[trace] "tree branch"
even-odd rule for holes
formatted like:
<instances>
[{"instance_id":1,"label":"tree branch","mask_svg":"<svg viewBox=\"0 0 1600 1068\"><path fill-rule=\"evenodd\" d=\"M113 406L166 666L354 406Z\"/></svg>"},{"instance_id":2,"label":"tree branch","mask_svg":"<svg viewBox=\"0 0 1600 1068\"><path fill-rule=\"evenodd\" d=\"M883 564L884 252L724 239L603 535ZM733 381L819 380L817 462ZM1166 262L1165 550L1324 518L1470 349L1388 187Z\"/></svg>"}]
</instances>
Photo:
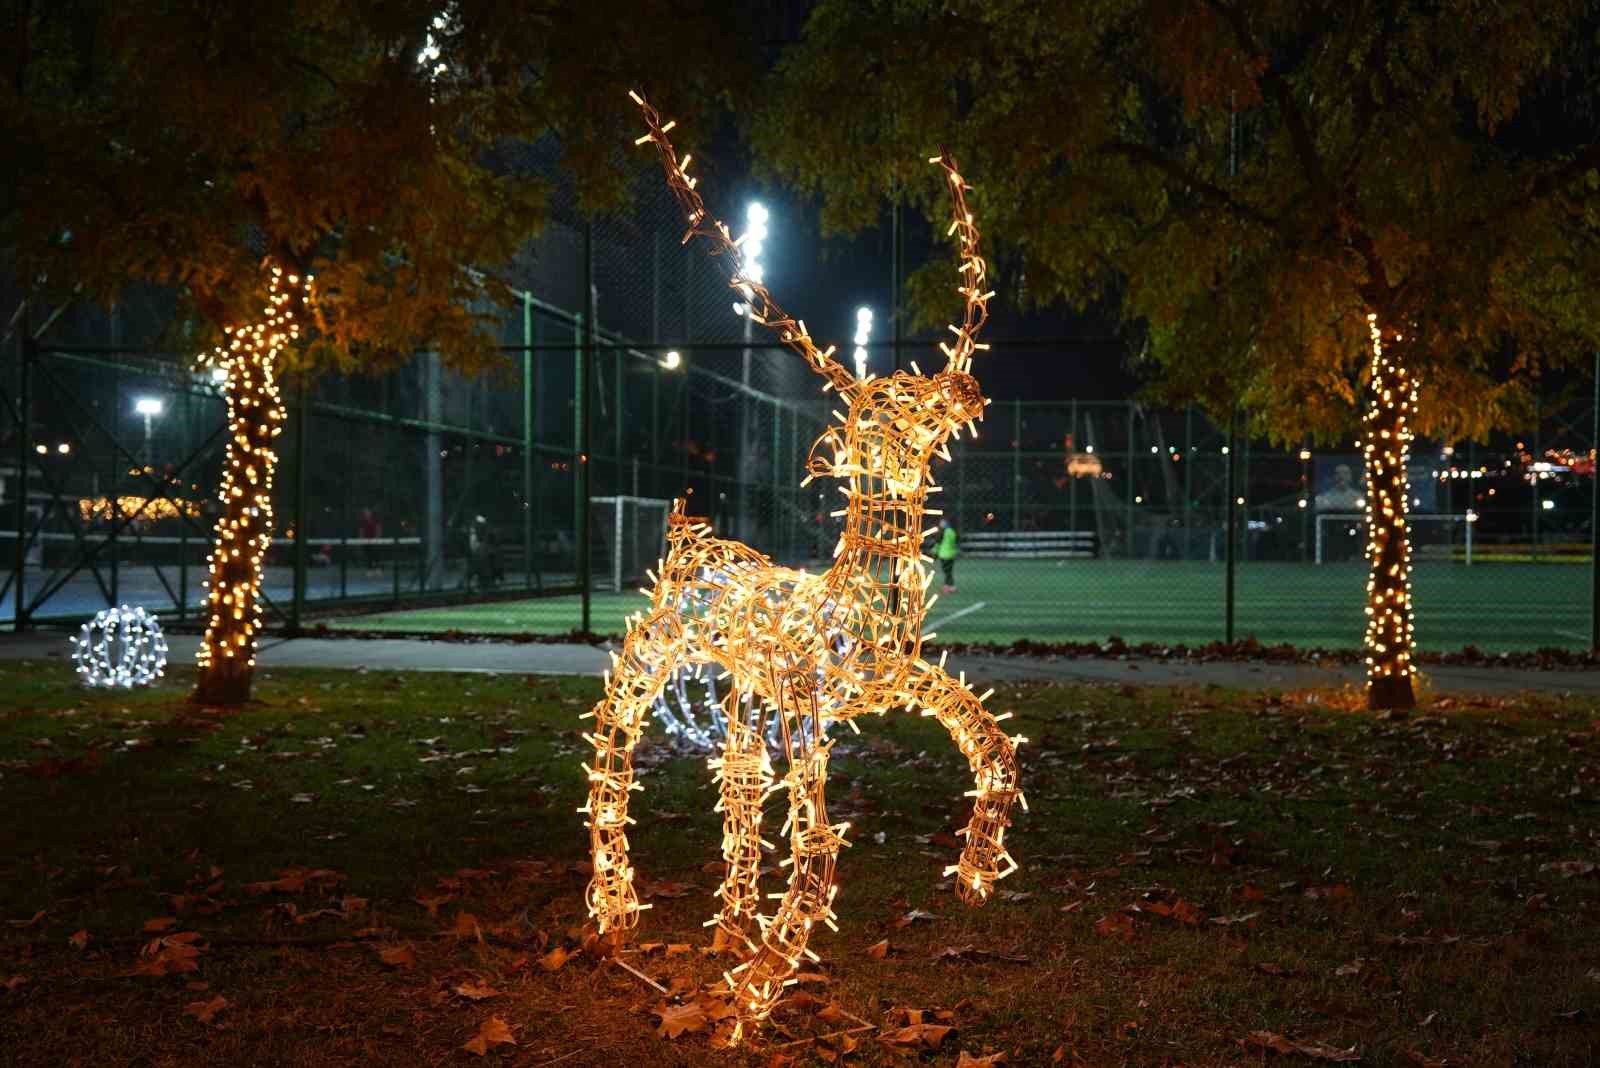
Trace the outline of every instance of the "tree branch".
<instances>
[{"instance_id":1,"label":"tree branch","mask_svg":"<svg viewBox=\"0 0 1600 1068\"><path fill-rule=\"evenodd\" d=\"M1242 48L1265 61L1259 82L1266 95L1276 103L1282 113L1291 143L1312 188L1334 203L1335 193L1329 182L1308 121L1295 98L1291 87L1283 76L1272 68L1269 55L1254 38L1242 14L1223 0L1202 0L1227 23Z\"/></svg>"},{"instance_id":2,"label":"tree branch","mask_svg":"<svg viewBox=\"0 0 1600 1068\"><path fill-rule=\"evenodd\" d=\"M1229 211L1242 220L1252 222L1282 236L1281 225L1279 220L1236 198L1225 189L1197 175L1178 162L1148 146L1132 142L1110 141L1099 146L1100 151L1121 156L1133 162L1143 164L1163 173L1183 187L1199 194Z\"/></svg>"}]
</instances>

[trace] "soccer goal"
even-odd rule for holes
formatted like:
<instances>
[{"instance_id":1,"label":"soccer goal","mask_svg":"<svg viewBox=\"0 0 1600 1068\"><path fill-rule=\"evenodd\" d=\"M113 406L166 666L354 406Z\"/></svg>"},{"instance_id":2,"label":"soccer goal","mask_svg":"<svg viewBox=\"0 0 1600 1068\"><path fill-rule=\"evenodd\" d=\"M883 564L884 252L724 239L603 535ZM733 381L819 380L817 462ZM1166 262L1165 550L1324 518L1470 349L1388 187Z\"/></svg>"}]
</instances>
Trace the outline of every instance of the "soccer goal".
<instances>
[{"instance_id":1,"label":"soccer goal","mask_svg":"<svg viewBox=\"0 0 1600 1068\"><path fill-rule=\"evenodd\" d=\"M1475 514L1412 514L1406 517L1411 534L1413 558L1451 561L1473 564ZM1316 516L1315 543L1315 563L1320 564L1363 558L1366 544L1366 515L1361 513L1321 513Z\"/></svg>"},{"instance_id":2,"label":"soccer goal","mask_svg":"<svg viewBox=\"0 0 1600 1068\"><path fill-rule=\"evenodd\" d=\"M647 569L653 568L665 553L667 522L671 501L662 499L626 496L592 498L592 569L599 586L619 593L643 582Z\"/></svg>"}]
</instances>

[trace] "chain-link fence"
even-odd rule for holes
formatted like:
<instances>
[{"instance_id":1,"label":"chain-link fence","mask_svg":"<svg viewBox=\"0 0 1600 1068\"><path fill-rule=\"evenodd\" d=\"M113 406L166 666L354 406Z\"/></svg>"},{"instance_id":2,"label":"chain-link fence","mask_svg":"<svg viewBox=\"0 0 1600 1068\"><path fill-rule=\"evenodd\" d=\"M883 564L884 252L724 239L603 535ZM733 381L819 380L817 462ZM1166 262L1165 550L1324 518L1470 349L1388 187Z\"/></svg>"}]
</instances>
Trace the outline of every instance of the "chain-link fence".
<instances>
[{"instance_id":1,"label":"chain-link fence","mask_svg":"<svg viewBox=\"0 0 1600 1068\"><path fill-rule=\"evenodd\" d=\"M799 486L808 449L831 417L814 375L735 315L717 265L679 246L676 208L651 174L630 210L590 220L577 216L571 191L556 184L554 220L516 263L512 278L527 295L500 319L501 361L480 375L461 376L425 352L385 376L333 375L284 383L291 413L274 490L278 536L267 564L265 595L280 622L343 613L340 625L409 631L618 632L641 599L626 592L659 545L665 500L688 494L691 513L786 562L828 561L838 532L832 483ZM1194 411L1157 410L1133 402L999 397L976 440L956 443L953 463L938 472L963 551L928 625L945 641L1104 640L1200 643L1233 637L1347 648L1359 645L1364 622L1363 475L1357 443L1283 450L1250 441ZM116 310L28 308L0 282L10 317L0 362L0 617L17 625L75 620L122 601L185 620L197 612L222 452L225 408L216 384L175 347L170 294L136 289ZM1595 640L1595 382L1577 373L1571 394L1549 396L1527 428L1483 442L1417 443L1412 465L1417 635L1425 649L1587 647ZM1025 355L1000 341L975 369L980 379ZM1045 359L1035 338L1025 358Z\"/></svg>"}]
</instances>

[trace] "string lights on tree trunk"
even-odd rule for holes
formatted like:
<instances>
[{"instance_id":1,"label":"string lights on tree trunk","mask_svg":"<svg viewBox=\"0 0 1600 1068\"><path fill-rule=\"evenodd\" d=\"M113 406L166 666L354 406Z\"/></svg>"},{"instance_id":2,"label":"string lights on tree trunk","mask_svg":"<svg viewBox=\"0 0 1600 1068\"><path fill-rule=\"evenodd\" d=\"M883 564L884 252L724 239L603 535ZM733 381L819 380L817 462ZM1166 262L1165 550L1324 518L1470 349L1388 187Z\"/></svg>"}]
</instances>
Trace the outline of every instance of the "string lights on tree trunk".
<instances>
[{"instance_id":1,"label":"string lights on tree trunk","mask_svg":"<svg viewBox=\"0 0 1600 1068\"><path fill-rule=\"evenodd\" d=\"M1373 354L1370 363L1370 399L1364 418L1365 430L1363 446L1367 488L1366 506L1368 538L1366 552L1370 567L1365 642L1369 707L1376 709L1408 709L1416 705L1412 682L1414 641L1410 575L1411 553L1407 519L1411 493L1407 466L1412 434L1409 421L1417 400L1416 385L1402 359L1404 336L1394 332L1387 347L1375 314L1368 315Z\"/></svg>"},{"instance_id":2,"label":"string lights on tree trunk","mask_svg":"<svg viewBox=\"0 0 1600 1068\"><path fill-rule=\"evenodd\" d=\"M649 130L639 144L653 144L689 224L684 244L699 236L724 263L753 320L770 328L840 395L846 409L811 449L807 477L838 479L844 525L831 566L819 575L784 567L737 541L715 538L706 522L687 516L680 500L669 517L668 553L652 574L649 611L633 616L594 717L586 813L594 868L586 901L601 933L626 938L646 906L637 899L626 831L630 796L638 789L631 756L661 689L686 664L707 664L729 683L724 699L728 726L721 754L712 759L724 823L725 877L719 891L718 942L742 957L723 977L738 1015L732 1039L769 1014L799 966L816 926L834 927L835 865L849 826L828 816L824 785L832 747L827 724L904 708L935 719L946 728L974 774L974 807L958 862L946 868L962 901L980 905L1016 866L1003 843L1013 803L1021 800L1015 750L1026 739L1008 736L965 680L920 657L931 572L920 545L927 536L933 458L950 459L946 443L965 426L973 435L986 403L970 370L990 296L964 180L949 155L936 156L952 196L964 317L946 344L944 370L857 378L814 341L747 270L727 226L710 215L666 135L673 126L634 93ZM789 884L771 915L762 912L759 888L762 800L771 793L786 794ZM780 777L762 738L775 721L785 767Z\"/></svg>"},{"instance_id":3,"label":"string lights on tree trunk","mask_svg":"<svg viewBox=\"0 0 1600 1068\"><path fill-rule=\"evenodd\" d=\"M278 360L284 349L300 337L296 308L308 298L312 279L270 267L267 302L261 320L246 326L226 328L227 342L213 353L208 362L226 375L223 385L228 411L228 437L219 499L221 508L208 561L207 599L208 623L198 654L200 677L193 699L199 703L229 705L242 703L249 698L261 616L261 570L271 541L273 524L272 485L278 457L275 442L287 418L277 382Z\"/></svg>"}]
</instances>

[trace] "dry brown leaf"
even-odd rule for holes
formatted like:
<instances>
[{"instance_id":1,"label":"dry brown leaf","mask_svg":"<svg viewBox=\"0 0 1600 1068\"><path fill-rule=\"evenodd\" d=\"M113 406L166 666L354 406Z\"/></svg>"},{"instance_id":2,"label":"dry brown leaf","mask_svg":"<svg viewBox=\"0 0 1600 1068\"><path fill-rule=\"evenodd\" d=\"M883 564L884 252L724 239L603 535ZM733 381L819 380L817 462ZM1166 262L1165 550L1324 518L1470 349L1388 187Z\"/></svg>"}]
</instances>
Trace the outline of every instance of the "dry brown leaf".
<instances>
[{"instance_id":1,"label":"dry brown leaf","mask_svg":"<svg viewBox=\"0 0 1600 1068\"><path fill-rule=\"evenodd\" d=\"M517 1045L506 1022L498 1016L491 1016L480 1024L478 1033L461 1046L467 1051L481 1057L486 1055L491 1047L504 1044Z\"/></svg>"},{"instance_id":2,"label":"dry brown leaf","mask_svg":"<svg viewBox=\"0 0 1600 1068\"><path fill-rule=\"evenodd\" d=\"M640 897L644 899L655 898L677 898L687 896L696 892L700 889L697 885L681 882L665 881L661 882L644 882L641 887Z\"/></svg>"},{"instance_id":3,"label":"dry brown leaf","mask_svg":"<svg viewBox=\"0 0 1600 1068\"><path fill-rule=\"evenodd\" d=\"M184 1014L194 1016L198 1022L208 1025L212 1023L216 1015L229 1005L228 1000L221 994L207 1001L194 1001L187 1004L184 1009Z\"/></svg>"},{"instance_id":4,"label":"dry brown leaf","mask_svg":"<svg viewBox=\"0 0 1600 1068\"><path fill-rule=\"evenodd\" d=\"M85 948L93 936L85 929L81 929L69 937L68 941L77 948L81 950Z\"/></svg>"},{"instance_id":5,"label":"dry brown leaf","mask_svg":"<svg viewBox=\"0 0 1600 1068\"><path fill-rule=\"evenodd\" d=\"M391 967L408 969L414 967L417 962L416 954L413 948L409 946L395 946L378 949L378 957L383 964Z\"/></svg>"},{"instance_id":6,"label":"dry brown leaf","mask_svg":"<svg viewBox=\"0 0 1600 1068\"><path fill-rule=\"evenodd\" d=\"M27 975L17 974L0 983L0 987L13 991L17 989L28 981Z\"/></svg>"},{"instance_id":7,"label":"dry brown leaf","mask_svg":"<svg viewBox=\"0 0 1600 1068\"><path fill-rule=\"evenodd\" d=\"M880 960L887 958L890 948L888 940L885 939L868 947L865 951L868 956Z\"/></svg>"},{"instance_id":8,"label":"dry brown leaf","mask_svg":"<svg viewBox=\"0 0 1600 1068\"><path fill-rule=\"evenodd\" d=\"M145 922L142 929L146 933L163 933L176 927L178 920L171 916L152 919Z\"/></svg>"},{"instance_id":9,"label":"dry brown leaf","mask_svg":"<svg viewBox=\"0 0 1600 1068\"><path fill-rule=\"evenodd\" d=\"M540 958L540 965L545 971L554 972L564 966L573 954L572 951L558 945Z\"/></svg>"},{"instance_id":10,"label":"dry brown leaf","mask_svg":"<svg viewBox=\"0 0 1600 1068\"><path fill-rule=\"evenodd\" d=\"M1281 1034L1259 1029L1239 1040L1238 1044L1247 1051L1253 1048L1268 1050L1281 1054L1293 1054L1331 1062L1357 1062L1362 1058L1354 1046L1344 1050L1315 1043L1294 1041Z\"/></svg>"},{"instance_id":11,"label":"dry brown leaf","mask_svg":"<svg viewBox=\"0 0 1600 1068\"><path fill-rule=\"evenodd\" d=\"M198 970L198 958L202 950L198 943L202 936L194 932L182 932L152 940L141 949L140 960L131 974L157 976L188 973Z\"/></svg>"},{"instance_id":12,"label":"dry brown leaf","mask_svg":"<svg viewBox=\"0 0 1600 1068\"><path fill-rule=\"evenodd\" d=\"M881 1041L889 1044L921 1049L936 1050L955 1028L948 1025L920 1023L882 1032L878 1036Z\"/></svg>"},{"instance_id":13,"label":"dry brown leaf","mask_svg":"<svg viewBox=\"0 0 1600 1068\"><path fill-rule=\"evenodd\" d=\"M437 918L439 908L444 904L454 900L454 895L450 894L430 897L419 896L413 899L418 904L425 908L431 918Z\"/></svg>"},{"instance_id":14,"label":"dry brown leaf","mask_svg":"<svg viewBox=\"0 0 1600 1068\"><path fill-rule=\"evenodd\" d=\"M453 927L453 933L458 937L475 938L480 942L484 941L481 926L475 915L465 911L457 912Z\"/></svg>"},{"instance_id":15,"label":"dry brown leaf","mask_svg":"<svg viewBox=\"0 0 1600 1068\"><path fill-rule=\"evenodd\" d=\"M1004 1065L1006 1061L1006 1054L1002 1051L981 1056L974 1055L962 1050L959 1056L955 1068L984 1068L988 1066Z\"/></svg>"},{"instance_id":16,"label":"dry brown leaf","mask_svg":"<svg viewBox=\"0 0 1600 1068\"><path fill-rule=\"evenodd\" d=\"M657 1035L669 1039L675 1039L686 1033L697 1032L704 1029L708 1022L700 1002L692 1001L684 1004L674 1006L663 1002L652 1011L661 1018Z\"/></svg>"},{"instance_id":17,"label":"dry brown leaf","mask_svg":"<svg viewBox=\"0 0 1600 1068\"><path fill-rule=\"evenodd\" d=\"M938 919L938 915L918 909L912 909L895 919L893 926L899 930L909 926L918 921L930 921Z\"/></svg>"},{"instance_id":18,"label":"dry brown leaf","mask_svg":"<svg viewBox=\"0 0 1600 1068\"><path fill-rule=\"evenodd\" d=\"M8 924L15 928L23 929L31 927L37 924L46 914L46 910L40 909L33 916L25 920L9 920Z\"/></svg>"},{"instance_id":19,"label":"dry brown leaf","mask_svg":"<svg viewBox=\"0 0 1600 1068\"><path fill-rule=\"evenodd\" d=\"M1135 936L1135 929L1132 917L1122 912L1115 912L1107 915L1095 923L1095 931L1103 936L1118 938L1125 941L1132 941Z\"/></svg>"},{"instance_id":20,"label":"dry brown leaf","mask_svg":"<svg viewBox=\"0 0 1600 1068\"><path fill-rule=\"evenodd\" d=\"M456 994L474 1001L485 1000L500 996L502 992L485 983L475 981L459 984L453 989Z\"/></svg>"}]
</instances>

